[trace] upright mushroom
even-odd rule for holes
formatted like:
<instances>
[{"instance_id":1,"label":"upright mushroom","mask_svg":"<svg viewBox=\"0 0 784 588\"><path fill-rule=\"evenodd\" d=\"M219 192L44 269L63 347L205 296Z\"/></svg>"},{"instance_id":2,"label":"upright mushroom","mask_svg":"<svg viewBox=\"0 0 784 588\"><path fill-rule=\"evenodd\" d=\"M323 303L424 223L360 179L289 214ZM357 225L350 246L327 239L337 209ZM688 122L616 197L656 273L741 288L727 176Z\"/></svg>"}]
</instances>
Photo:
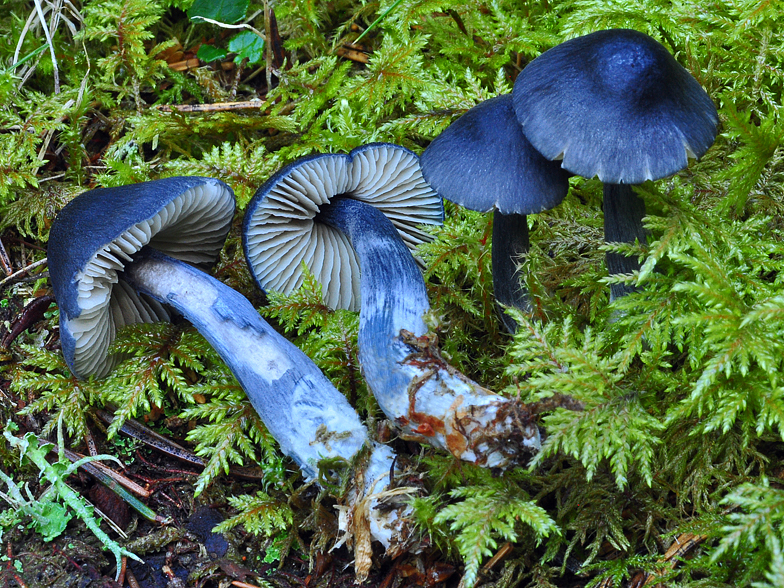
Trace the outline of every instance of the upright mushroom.
<instances>
[{"instance_id":1,"label":"upright mushroom","mask_svg":"<svg viewBox=\"0 0 784 588\"><path fill-rule=\"evenodd\" d=\"M143 320L158 320L167 316L163 304L182 314L204 335L233 372L282 451L296 461L307 478L316 478L320 461L328 457L351 461L366 446L369 451L350 505L351 514L367 518L371 534L389 547L400 541L404 523L400 507L389 511L372 508L379 503L377 498L367 498L370 506L358 514L353 511L365 493L378 492L388 485L395 454L387 447L371 443L355 411L308 357L265 323L245 297L190 264L209 264L219 252L233 216L235 195L219 180L192 177L167 179L116 188L91 190L77 197L62 210L51 230L48 253L52 283L60 307L63 352L76 377L103 376L112 368L108 347L117 327Z\"/></svg>"},{"instance_id":2,"label":"upright mushroom","mask_svg":"<svg viewBox=\"0 0 784 588\"><path fill-rule=\"evenodd\" d=\"M493 210L492 260L494 293L498 303L525 311L530 311L530 304L518 270L520 259L530 249L526 215L553 208L562 201L568 190L568 174L556 164L544 158L526 139L516 119L512 105L512 96L507 94L485 101L470 109L432 141L421 156L422 174L440 196L473 210L484 212ZM500 316L509 331L514 333L517 324L503 311Z\"/></svg>"},{"instance_id":3,"label":"upright mushroom","mask_svg":"<svg viewBox=\"0 0 784 588\"><path fill-rule=\"evenodd\" d=\"M718 116L713 102L697 81L660 43L647 35L633 30L617 29L596 32L564 42L534 59L518 76L513 89L514 110L524 134L534 147L548 159L560 161L564 169L587 178L597 176L604 184L605 239L609 242L645 241L645 233L641 222L645 212L644 202L633 192L632 185L669 176L686 167L689 157L700 158L713 143L717 132ZM606 257L610 274L627 273L639 268L637 260L611 254ZM614 284L610 292L616 297L628 293L629 287Z\"/></svg>"},{"instance_id":4,"label":"upright mushroom","mask_svg":"<svg viewBox=\"0 0 784 588\"><path fill-rule=\"evenodd\" d=\"M443 220L443 204L422 177L417 156L401 146L385 143L373 143L356 148L348 154L320 154L298 160L281 169L259 188L248 206L243 227L243 243L247 260L253 276L262 291L270 289L289 293L300 287L304 279L301 266L303 262L322 284L326 303L332 308L359 310L359 273L356 255L344 235L317 221L318 209L335 196L344 195L367 202L377 207L392 220L407 245L412 248L430 237L417 226L423 224L440 224Z\"/></svg>"}]
</instances>

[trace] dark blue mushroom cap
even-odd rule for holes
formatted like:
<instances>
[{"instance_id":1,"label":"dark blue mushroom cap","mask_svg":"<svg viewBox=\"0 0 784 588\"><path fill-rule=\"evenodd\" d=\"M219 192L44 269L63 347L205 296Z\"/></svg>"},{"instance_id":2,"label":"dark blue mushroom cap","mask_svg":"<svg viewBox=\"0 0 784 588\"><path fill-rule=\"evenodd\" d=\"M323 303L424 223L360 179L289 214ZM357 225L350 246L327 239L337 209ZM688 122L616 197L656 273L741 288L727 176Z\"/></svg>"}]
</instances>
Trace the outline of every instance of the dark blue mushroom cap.
<instances>
[{"instance_id":1,"label":"dark blue mushroom cap","mask_svg":"<svg viewBox=\"0 0 784 588\"><path fill-rule=\"evenodd\" d=\"M124 325L168 319L168 311L149 297L138 295L121 277L124 267L141 248L148 245L170 256L192 264L204 266L212 264L221 250L233 218L235 199L231 189L217 179L196 177L177 177L113 188L99 188L83 193L66 205L58 215L51 229L47 252L52 285L60 310L61 341L66 362L77 377L104 376L112 369L116 359L108 357L108 349L117 329Z\"/></svg>"},{"instance_id":2,"label":"dark blue mushroom cap","mask_svg":"<svg viewBox=\"0 0 784 588\"><path fill-rule=\"evenodd\" d=\"M562 201L568 191L568 175L557 163L550 161L537 152L526 138L516 118L512 105L512 96L508 94L487 100L470 109L433 140L421 156L422 171L425 178L437 193L449 200L470 209L484 212L495 209L504 214L533 214L552 208Z\"/></svg>"},{"instance_id":3,"label":"dark blue mushroom cap","mask_svg":"<svg viewBox=\"0 0 784 588\"><path fill-rule=\"evenodd\" d=\"M321 207L338 195L366 202L381 210L396 227L404 241L411 248L431 238L419 226L423 224L441 224L443 220L443 205L441 199L423 179L417 155L401 146L385 143L373 143L356 148L348 154L321 154L300 159L282 168L258 189L247 209L243 226L243 245L251 273L261 289L290 293L300 287L304 280L303 263L322 285L326 304L332 308L358 310L360 298L359 285L359 262L348 238L339 231L319 221L317 217Z\"/></svg>"},{"instance_id":4,"label":"dark blue mushroom cap","mask_svg":"<svg viewBox=\"0 0 784 588\"><path fill-rule=\"evenodd\" d=\"M562 159L563 169L585 177L597 176L604 183L635 184L668 176L686 167L689 157L700 158L713 143L717 132L718 118L716 109L709 96L687 70L680 65L663 45L647 35L633 30L616 29L597 32L567 41L547 51L532 61L517 78L513 92L514 110L528 140L548 159Z\"/></svg>"}]
</instances>

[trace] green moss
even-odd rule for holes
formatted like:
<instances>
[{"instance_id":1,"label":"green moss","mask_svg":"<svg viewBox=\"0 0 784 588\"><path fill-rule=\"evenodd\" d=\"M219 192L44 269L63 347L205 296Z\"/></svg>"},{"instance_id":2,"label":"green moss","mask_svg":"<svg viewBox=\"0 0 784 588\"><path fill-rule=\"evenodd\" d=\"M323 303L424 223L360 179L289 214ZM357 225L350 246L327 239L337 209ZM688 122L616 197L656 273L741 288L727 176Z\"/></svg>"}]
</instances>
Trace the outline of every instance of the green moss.
<instances>
[{"instance_id":1,"label":"green moss","mask_svg":"<svg viewBox=\"0 0 784 588\"><path fill-rule=\"evenodd\" d=\"M345 151L369 141L393 141L419 152L456 117L481 100L509 91L518 72L536 55L563 40L602 28L631 27L655 36L698 78L719 108L721 134L706 156L675 177L638 187L648 209L649 244L602 246L600 185L594 180L573 179L568 197L558 209L529 217L532 243L525 277L537 310L534 317L517 317L522 327L514 339L504 334L495 315L490 264L491 217L447 206L447 222L419 252L425 261L434 327L451 362L488 387L533 400L566 393L584 403L580 413L557 408L541 417L545 446L530 472L513 471L496 478L427 451L412 464L430 493L414 503L423 532L433 535L436 558L456 547L473 575L500 539L516 542L512 568L530 585L547 585L584 564L594 583L613 577L616 587L639 570L658 571L666 548L684 531L708 537L665 577L677 586L778 585L784 572L780 470L784 416L784 273L783 53L780 41L784 15L776 2L554 1L547 2L402 0L361 42L369 49L367 65L339 57L341 45L353 39L393 2L286 0L274 4L285 55L267 89L265 71L223 71L218 62L179 72L168 67L222 32L215 25L190 23L180 11L188 2L118 0L86 2L78 15L65 8L52 40L58 64L53 63L39 26L29 29L14 60L18 33L0 38L0 229L14 262L32 261L19 239L45 244L52 218L70 197L96 185L111 186L171 175L212 175L234 187L242 210L258 186L280 167L310 152ZM72 380L58 354L29 345L13 345L14 361L2 368L14 394L28 401L26 411L63 419L74 439L81 439L88 407L113 401L121 418L142 414L154 404L199 423L189 437L209 463L199 490L233 463L258 461L280 470L280 458L235 382L204 342L192 333L168 327L130 329L116 345L130 357L105 383ZM315 286L290 297L273 296L266 314L312 357L367 418L379 416L355 363L356 315L324 309ZM610 305L604 251L635 253L644 261L639 275L620 278L639 284L641 290ZM216 273L259 302L241 265L237 223ZM34 4L14 1L5 4L0 28L20 32ZM173 112L161 107L254 100L253 107L215 112ZM277 533L292 520L280 496L269 497L269 531ZM266 495L235 502L238 509L268 507ZM23 283L11 294L22 297L33 294ZM318 518L315 512L294 512L295 519ZM262 13L249 23L265 32Z\"/></svg>"}]
</instances>

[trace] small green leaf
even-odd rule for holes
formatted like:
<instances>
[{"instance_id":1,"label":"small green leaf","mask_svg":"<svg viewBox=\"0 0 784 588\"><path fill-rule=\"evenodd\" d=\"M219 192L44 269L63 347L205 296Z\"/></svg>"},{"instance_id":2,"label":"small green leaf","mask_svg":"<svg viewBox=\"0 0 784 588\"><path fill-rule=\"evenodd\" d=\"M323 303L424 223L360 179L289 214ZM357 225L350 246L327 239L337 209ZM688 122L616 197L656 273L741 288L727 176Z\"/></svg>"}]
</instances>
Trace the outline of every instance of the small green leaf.
<instances>
[{"instance_id":1,"label":"small green leaf","mask_svg":"<svg viewBox=\"0 0 784 588\"><path fill-rule=\"evenodd\" d=\"M197 57L204 62L209 63L216 60L225 58L227 54L225 50L206 44L200 46L197 52Z\"/></svg>"},{"instance_id":2,"label":"small green leaf","mask_svg":"<svg viewBox=\"0 0 784 588\"><path fill-rule=\"evenodd\" d=\"M257 35L250 31L243 31L231 39L228 44L228 48L230 52L237 53L234 59L235 63L239 63L246 58L248 59L248 64L251 65L261 62L264 57L264 41Z\"/></svg>"},{"instance_id":3,"label":"small green leaf","mask_svg":"<svg viewBox=\"0 0 784 588\"><path fill-rule=\"evenodd\" d=\"M187 13L189 18L193 20L199 17L207 18L230 24L236 23L242 20L246 15L249 5L249 0L196 0Z\"/></svg>"},{"instance_id":4,"label":"small green leaf","mask_svg":"<svg viewBox=\"0 0 784 588\"><path fill-rule=\"evenodd\" d=\"M45 542L51 541L60 535L65 529L72 516L65 507L57 503L49 502L33 508L29 512L33 517L32 526L42 535Z\"/></svg>"}]
</instances>

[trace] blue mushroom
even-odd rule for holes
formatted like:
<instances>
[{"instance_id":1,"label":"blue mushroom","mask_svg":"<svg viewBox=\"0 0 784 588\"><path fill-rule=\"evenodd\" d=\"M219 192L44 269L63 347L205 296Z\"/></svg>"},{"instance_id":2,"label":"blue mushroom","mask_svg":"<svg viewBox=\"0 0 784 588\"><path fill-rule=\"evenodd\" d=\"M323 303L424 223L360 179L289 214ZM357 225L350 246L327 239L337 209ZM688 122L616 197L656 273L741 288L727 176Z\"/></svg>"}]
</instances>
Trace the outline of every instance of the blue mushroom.
<instances>
[{"instance_id":1,"label":"blue mushroom","mask_svg":"<svg viewBox=\"0 0 784 588\"><path fill-rule=\"evenodd\" d=\"M348 154L320 154L298 160L281 169L259 188L248 206L243 227L243 246L252 275L261 289L291 293L301 286L304 280L302 262L322 285L326 304L330 307L359 310L359 271L357 257L345 236L317 220L318 210L334 197L344 195L367 202L377 207L392 220L407 245L411 248L431 238L418 226L424 224L441 224L443 220L443 204L422 177L417 156L401 146L385 143L373 143L356 148Z\"/></svg>"},{"instance_id":2,"label":"blue mushroom","mask_svg":"<svg viewBox=\"0 0 784 588\"><path fill-rule=\"evenodd\" d=\"M295 461L309 480L317 477L320 460L330 457L353 461L363 448L369 448L346 510L353 518L367 522L370 535L386 545L403 543L406 508L376 509L379 499L366 497L386 489L395 458L390 448L370 442L367 431L350 404L304 353L271 328L245 297L194 266L211 265L220 251L234 214L234 196L230 188L216 179L192 177L167 179L116 188L91 190L77 197L62 210L52 227L48 250L51 279L59 306L63 353L72 372L79 378L107 375L116 360L108 355L108 347L119 326L146 321L166 320L173 311L181 314L201 332L230 368L282 451Z\"/></svg>"},{"instance_id":3,"label":"blue mushroom","mask_svg":"<svg viewBox=\"0 0 784 588\"><path fill-rule=\"evenodd\" d=\"M697 81L657 40L635 30L615 29L596 32L567 41L545 52L527 65L517 78L513 90L514 111L525 135L534 147L548 159L559 160L566 171L589 178L596 176L604 183L605 240L609 242L646 241L641 219L645 213L644 202L633 192L632 185L669 176L686 167L690 158L700 158L713 143L717 134L718 116L713 102ZM627 273L639 268L638 261L610 253L607 262L610 274ZM631 288L615 284L611 289L613 298L627 293Z\"/></svg>"},{"instance_id":4,"label":"blue mushroom","mask_svg":"<svg viewBox=\"0 0 784 588\"><path fill-rule=\"evenodd\" d=\"M422 171L425 178L439 195L472 210L484 212L493 210L492 268L495 299L501 304L525 311L530 311L530 304L518 270L521 258L530 249L526 215L540 212L557 206L567 194L569 174L539 153L526 138L515 116L511 95L507 94L483 102L469 110L432 141L421 156ZM512 318L501 312L502 322L513 333L517 327Z\"/></svg>"},{"instance_id":5,"label":"blue mushroom","mask_svg":"<svg viewBox=\"0 0 784 588\"><path fill-rule=\"evenodd\" d=\"M170 319L170 311L150 296L137 294L121 276L123 268L141 248L148 245L168 255L205 269L214 263L223 245L234 214L235 198L230 188L218 180L195 177L180 177L120 187L90 190L77 197L61 210L51 229L48 250L51 280L60 311L60 331L63 354L70 369L79 378L102 377L108 374L120 358L107 353L118 329L124 325Z\"/></svg>"},{"instance_id":6,"label":"blue mushroom","mask_svg":"<svg viewBox=\"0 0 784 588\"><path fill-rule=\"evenodd\" d=\"M430 309L424 281L415 261L392 224L379 210L362 202L340 197L321 209L318 220L336 228L347 236L358 256L361 269L361 300L359 346L359 358L365 378L383 411L398 427L404 437L424 442L448 451L460 459L488 467L505 467L526 462L540 447L539 432L529 407L514 399L498 396L469 379L448 364L439 353L436 339L428 333L423 317Z\"/></svg>"}]
</instances>

